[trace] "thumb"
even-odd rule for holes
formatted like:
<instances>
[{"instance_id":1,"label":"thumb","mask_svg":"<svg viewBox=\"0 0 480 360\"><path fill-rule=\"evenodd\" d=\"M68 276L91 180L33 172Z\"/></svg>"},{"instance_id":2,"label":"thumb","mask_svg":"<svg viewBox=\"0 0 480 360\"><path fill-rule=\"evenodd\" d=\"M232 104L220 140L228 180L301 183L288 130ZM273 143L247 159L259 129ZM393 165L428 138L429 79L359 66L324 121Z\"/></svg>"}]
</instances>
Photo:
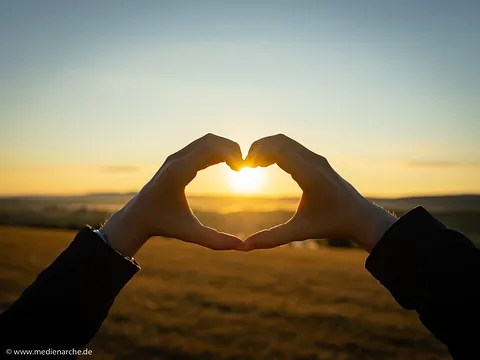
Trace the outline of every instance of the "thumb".
<instances>
[{"instance_id":1,"label":"thumb","mask_svg":"<svg viewBox=\"0 0 480 360\"><path fill-rule=\"evenodd\" d=\"M267 249L276 247L295 241L300 241L308 239L304 228L296 218L292 218L288 222L274 227L267 230L263 230L250 236L244 241L243 250L248 251L256 249Z\"/></svg>"},{"instance_id":2,"label":"thumb","mask_svg":"<svg viewBox=\"0 0 480 360\"><path fill-rule=\"evenodd\" d=\"M215 250L238 250L243 248L244 244L242 240L233 235L221 232L209 227L205 226L201 223L197 223L195 227L194 231L189 231L188 234L183 234L180 239L187 242L193 243Z\"/></svg>"}]
</instances>

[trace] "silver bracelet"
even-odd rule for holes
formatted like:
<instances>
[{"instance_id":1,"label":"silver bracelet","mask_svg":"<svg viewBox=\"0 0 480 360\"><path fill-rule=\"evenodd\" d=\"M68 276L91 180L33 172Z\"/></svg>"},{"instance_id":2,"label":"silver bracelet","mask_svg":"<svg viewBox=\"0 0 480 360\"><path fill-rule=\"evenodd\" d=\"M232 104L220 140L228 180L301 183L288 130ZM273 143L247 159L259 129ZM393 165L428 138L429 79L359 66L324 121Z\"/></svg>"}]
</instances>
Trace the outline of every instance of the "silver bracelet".
<instances>
[{"instance_id":1,"label":"silver bracelet","mask_svg":"<svg viewBox=\"0 0 480 360\"><path fill-rule=\"evenodd\" d=\"M135 264L134 257L125 256L116 249L111 246L108 241L108 238L105 233L97 229L94 229L93 232L97 234L102 240L105 244L106 244L113 250L125 259Z\"/></svg>"}]
</instances>

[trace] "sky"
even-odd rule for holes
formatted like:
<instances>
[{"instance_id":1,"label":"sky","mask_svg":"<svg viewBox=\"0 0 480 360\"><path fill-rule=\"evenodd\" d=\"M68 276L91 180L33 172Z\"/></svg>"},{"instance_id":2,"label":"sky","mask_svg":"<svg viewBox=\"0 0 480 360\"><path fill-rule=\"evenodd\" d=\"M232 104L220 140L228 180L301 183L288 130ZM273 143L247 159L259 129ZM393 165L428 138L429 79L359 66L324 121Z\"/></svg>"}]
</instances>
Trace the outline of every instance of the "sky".
<instances>
[{"instance_id":1,"label":"sky","mask_svg":"<svg viewBox=\"0 0 480 360\"><path fill-rule=\"evenodd\" d=\"M328 159L334 168L365 195L389 197L432 194L480 193L480 5L479 1L369 1L258 1L48 1L0 0L0 194L78 194L94 192L138 191L160 167L167 156L209 131L239 142L245 155L250 144L258 138L283 132ZM201 172L187 189L190 194L231 194L227 165L218 165ZM265 171L264 184L259 191L262 195L287 196L301 193L289 175L272 166Z\"/></svg>"}]
</instances>

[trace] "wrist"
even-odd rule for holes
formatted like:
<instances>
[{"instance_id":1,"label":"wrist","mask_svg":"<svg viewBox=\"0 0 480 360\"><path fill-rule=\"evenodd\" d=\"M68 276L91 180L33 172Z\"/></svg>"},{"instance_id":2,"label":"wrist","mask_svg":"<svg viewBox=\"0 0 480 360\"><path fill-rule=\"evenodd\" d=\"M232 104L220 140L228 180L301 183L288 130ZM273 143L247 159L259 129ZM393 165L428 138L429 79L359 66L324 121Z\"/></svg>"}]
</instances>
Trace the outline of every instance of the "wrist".
<instances>
[{"instance_id":1,"label":"wrist","mask_svg":"<svg viewBox=\"0 0 480 360\"><path fill-rule=\"evenodd\" d=\"M135 223L124 208L113 214L100 229L108 238L108 244L114 249L126 257L133 257L148 239L137 232L136 229Z\"/></svg>"},{"instance_id":2,"label":"wrist","mask_svg":"<svg viewBox=\"0 0 480 360\"><path fill-rule=\"evenodd\" d=\"M389 228L396 222L397 218L395 216L384 209L364 199L364 203L359 208L356 214L356 222L353 241L366 250L366 251L371 252L375 246Z\"/></svg>"}]
</instances>

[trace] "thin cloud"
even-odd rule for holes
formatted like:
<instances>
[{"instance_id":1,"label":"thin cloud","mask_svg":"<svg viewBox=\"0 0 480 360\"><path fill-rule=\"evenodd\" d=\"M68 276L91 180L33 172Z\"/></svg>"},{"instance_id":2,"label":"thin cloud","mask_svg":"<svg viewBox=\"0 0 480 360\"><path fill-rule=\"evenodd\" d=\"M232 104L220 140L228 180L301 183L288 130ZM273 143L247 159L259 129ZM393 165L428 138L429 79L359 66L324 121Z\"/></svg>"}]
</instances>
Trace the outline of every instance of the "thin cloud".
<instances>
[{"instance_id":1,"label":"thin cloud","mask_svg":"<svg viewBox=\"0 0 480 360\"><path fill-rule=\"evenodd\" d=\"M139 168L136 166L125 165L123 166L104 166L100 168L100 171L106 173L116 173L114 174L123 173L134 173L139 171Z\"/></svg>"},{"instance_id":2,"label":"thin cloud","mask_svg":"<svg viewBox=\"0 0 480 360\"><path fill-rule=\"evenodd\" d=\"M408 160L405 164L410 167L435 167L439 168L460 167L480 167L480 162L458 161L435 160Z\"/></svg>"}]
</instances>

